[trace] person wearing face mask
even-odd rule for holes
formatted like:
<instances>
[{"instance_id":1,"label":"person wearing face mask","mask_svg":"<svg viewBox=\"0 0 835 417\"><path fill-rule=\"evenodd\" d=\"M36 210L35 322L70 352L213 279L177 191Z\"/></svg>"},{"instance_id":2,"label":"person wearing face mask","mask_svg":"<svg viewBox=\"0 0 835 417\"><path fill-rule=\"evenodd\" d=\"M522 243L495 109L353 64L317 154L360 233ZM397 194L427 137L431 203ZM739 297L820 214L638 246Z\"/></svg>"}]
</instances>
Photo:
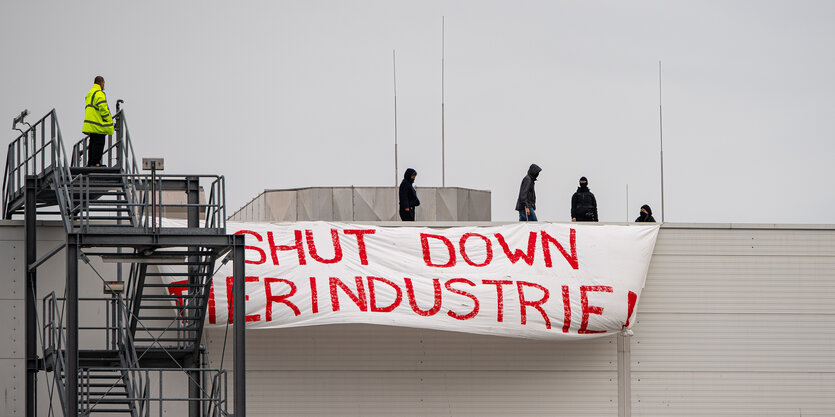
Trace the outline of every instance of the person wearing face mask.
<instances>
[{"instance_id":1,"label":"person wearing face mask","mask_svg":"<svg viewBox=\"0 0 835 417\"><path fill-rule=\"evenodd\" d=\"M416 170L409 168L404 172L404 178L399 187L399 214L402 221L415 221L416 216L415 211L416 206L420 206L420 202L413 184L417 174Z\"/></svg>"},{"instance_id":2,"label":"person wearing face mask","mask_svg":"<svg viewBox=\"0 0 835 417\"><path fill-rule=\"evenodd\" d=\"M652 215L652 211L650 207L650 206L645 204L641 208L639 217L634 221L637 222L656 222L653 216Z\"/></svg>"},{"instance_id":3,"label":"person wearing face mask","mask_svg":"<svg viewBox=\"0 0 835 417\"><path fill-rule=\"evenodd\" d=\"M535 212L536 206L535 182L542 168L535 164L531 164L527 172L521 183L520 190L515 209L519 212L519 221L537 221Z\"/></svg>"},{"instance_id":4,"label":"person wearing face mask","mask_svg":"<svg viewBox=\"0 0 835 417\"><path fill-rule=\"evenodd\" d=\"M586 177L581 177L579 181L579 186L573 196L571 203L571 217L573 222L582 221L598 222L598 217L597 204L594 194L590 192L588 185L588 181Z\"/></svg>"}]
</instances>

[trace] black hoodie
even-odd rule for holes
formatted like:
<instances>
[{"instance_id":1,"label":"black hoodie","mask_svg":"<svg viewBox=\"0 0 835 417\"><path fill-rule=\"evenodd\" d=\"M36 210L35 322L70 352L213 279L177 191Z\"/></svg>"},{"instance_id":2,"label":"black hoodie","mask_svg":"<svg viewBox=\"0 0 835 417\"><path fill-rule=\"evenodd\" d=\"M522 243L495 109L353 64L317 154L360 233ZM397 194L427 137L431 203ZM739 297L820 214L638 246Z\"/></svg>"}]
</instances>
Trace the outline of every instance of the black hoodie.
<instances>
[{"instance_id":1,"label":"black hoodie","mask_svg":"<svg viewBox=\"0 0 835 417\"><path fill-rule=\"evenodd\" d=\"M405 171L404 178L399 187L399 206L401 210L407 208L413 208L420 205L420 202L417 196L416 191L412 184L413 184L414 180L411 176L417 173L415 169L409 168Z\"/></svg>"},{"instance_id":2,"label":"black hoodie","mask_svg":"<svg viewBox=\"0 0 835 417\"><path fill-rule=\"evenodd\" d=\"M598 222L598 215L596 199L593 193L591 193L587 185L578 187L572 198L571 211L571 217L579 221L589 221Z\"/></svg>"},{"instance_id":3,"label":"black hoodie","mask_svg":"<svg viewBox=\"0 0 835 417\"><path fill-rule=\"evenodd\" d=\"M520 190L515 209L517 211L523 211L525 208L536 209L536 198L534 186L539 173L542 169L536 164L531 164L526 175L521 182Z\"/></svg>"},{"instance_id":4,"label":"black hoodie","mask_svg":"<svg viewBox=\"0 0 835 417\"><path fill-rule=\"evenodd\" d=\"M647 213L641 212L639 216L635 221L636 222L655 222L650 206L646 205L644 205L640 208L645 209Z\"/></svg>"}]
</instances>

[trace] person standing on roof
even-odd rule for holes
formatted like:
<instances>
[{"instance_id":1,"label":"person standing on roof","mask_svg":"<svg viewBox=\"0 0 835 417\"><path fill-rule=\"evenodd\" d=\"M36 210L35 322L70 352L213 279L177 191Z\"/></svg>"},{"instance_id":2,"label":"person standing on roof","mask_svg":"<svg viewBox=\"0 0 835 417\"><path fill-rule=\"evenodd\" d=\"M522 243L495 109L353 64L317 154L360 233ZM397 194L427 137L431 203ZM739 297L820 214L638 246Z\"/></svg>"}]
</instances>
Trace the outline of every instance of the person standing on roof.
<instances>
[{"instance_id":1,"label":"person standing on roof","mask_svg":"<svg viewBox=\"0 0 835 417\"><path fill-rule=\"evenodd\" d=\"M594 194L590 192L588 185L588 181L586 177L581 177L579 181L579 187L572 197L571 206L571 215L572 221L585 221L598 222L598 217L597 204Z\"/></svg>"},{"instance_id":2,"label":"person standing on roof","mask_svg":"<svg viewBox=\"0 0 835 417\"><path fill-rule=\"evenodd\" d=\"M88 146L88 167L100 167L102 155L105 143L105 135L112 135L114 132L114 126L113 122L104 91L105 81L102 76L96 76L94 80L94 85L87 94L85 101L85 115L82 129L82 133L89 135L90 138Z\"/></svg>"},{"instance_id":3,"label":"person standing on roof","mask_svg":"<svg viewBox=\"0 0 835 417\"><path fill-rule=\"evenodd\" d=\"M535 212L536 206L535 182L542 169L537 164L531 164L527 172L521 183L520 190L516 205L515 210L519 212L519 221L537 221Z\"/></svg>"},{"instance_id":4,"label":"person standing on roof","mask_svg":"<svg viewBox=\"0 0 835 417\"><path fill-rule=\"evenodd\" d=\"M415 208L420 205L420 202L413 184L417 174L416 170L408 167L404 174L404 178L399 187L399 214L402 221L415 221L416 215Z\"/></svg>"},{"instance_id":5,"label":"person standing on roof","mask_svg":"<svg viewBox=\"0 0 835 417\"><path fill-rule=\"evenodd\" d=\"M652 212L650 206L645 204L641 208L639 217L634 221L637 222L656 222L653 216L652 217Z\"/></svg>"}]
</instances>

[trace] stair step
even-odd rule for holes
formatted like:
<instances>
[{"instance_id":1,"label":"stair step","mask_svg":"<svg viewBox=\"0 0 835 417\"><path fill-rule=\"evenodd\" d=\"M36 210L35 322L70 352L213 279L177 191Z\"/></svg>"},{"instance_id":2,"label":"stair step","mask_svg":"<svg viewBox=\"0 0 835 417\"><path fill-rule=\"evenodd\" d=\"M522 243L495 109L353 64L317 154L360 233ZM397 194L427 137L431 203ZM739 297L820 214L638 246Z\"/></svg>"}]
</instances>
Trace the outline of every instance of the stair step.
<instances>
[{"instance_id":1,"label":"stair step","mask_svg":"<svg viewBox=\"0 0 835 417\"><path fill-rule=\"evenodd\" d=\"M109 391L90 391L83 394L87 395L92 398L108 396L114 396L127 397L127 392L123 391L116 391L113 390Z\"/></svg>"},{"instance_id":2,"label":"stair step","mask_svg":"<svg viewBox=\"0 0 835 417\"><path fill-rule=\"evenodd\" d=\"M145 320L150 321L172 321L176 319L180 321L189 320L195 319L195 317L191 317L171 316L139 316L139 320L141 321Z\"/></svg>"},{"instance_id":3,"label":"stair step","mask_svg":"<svg viewBox=\"0 0 835 417\"><path fill-rule=\"evenodd\" d=\"M143 305L142 304L141 309L195 309L201 309L205 307L199 306L182 306L170 305L166 306L162 305Z\"/></svg>"},{"instance_id":4,"label":"stair step","mask_svg":"<svg viewBox=\"0 0 835 417\"><path fill-rule=\"evenodd\" d=\"M88 411L91 413L132 413L132 410L130 408L122 409L118 409L104 408L96 407Z\"/></svg>"},{"instance_id":5,"label":"stair step","mask_svg":"<svg viewBox=\"0 0 835 417\"><path fill-rule=\"evenodd\" d=\"M91 206L96 205L105 205L109 204L118 205L124 205L128 204L128 201L123 199L118 199L120 200L92 200L87 203Z\"/></svg>"},{"instance_id":6,"label":"stair step","mask_svg":"<svg viewBox=\"0 0 835 417\"><path fill-rule=\"evenodd\" d=\"M164 337L160 338L134 338L134 342L176 342L187 343L189 342L194 343L196 339L190 338L173 338Z\"/></svg>"},{"instance_id":7,"label":"stair step","mask_svg":"<svg viewBox=\"0 0 835 417\"><path fill-rule=\"evenodd\" d=\"M171 283L173 284L144 284L144 287L157 288L200 288L206 286L203 284L177 284Z\"/></svg>"}]
</instances>

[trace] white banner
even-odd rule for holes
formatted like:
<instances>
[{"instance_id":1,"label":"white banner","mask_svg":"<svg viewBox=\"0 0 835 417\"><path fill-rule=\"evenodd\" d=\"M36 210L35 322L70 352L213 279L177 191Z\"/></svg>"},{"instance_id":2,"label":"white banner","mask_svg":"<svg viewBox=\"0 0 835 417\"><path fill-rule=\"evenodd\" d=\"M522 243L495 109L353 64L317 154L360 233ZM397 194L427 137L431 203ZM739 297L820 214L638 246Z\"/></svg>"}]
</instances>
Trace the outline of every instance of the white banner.
<instances>
[{"instance_id":1,"label":"white banner","mask_svg":"<svg viewBox=\"0 0 835 417\"><path fill-rule=\"evenodd\" d=\"M456 227L440 229L417 227L385 227L324 222L266 223L229 223L228 232L246 235L246 325L251 328L278 328L343 323L366 323L540 339L561 339L599 336L631 328L659 228L658 224L625 226L545 223L522 223L489 227ZM215 273L206 325L225 325L231 314L232 261ZM176 295L186 288L169 290Z\"/></svg>"}]
</instances>

